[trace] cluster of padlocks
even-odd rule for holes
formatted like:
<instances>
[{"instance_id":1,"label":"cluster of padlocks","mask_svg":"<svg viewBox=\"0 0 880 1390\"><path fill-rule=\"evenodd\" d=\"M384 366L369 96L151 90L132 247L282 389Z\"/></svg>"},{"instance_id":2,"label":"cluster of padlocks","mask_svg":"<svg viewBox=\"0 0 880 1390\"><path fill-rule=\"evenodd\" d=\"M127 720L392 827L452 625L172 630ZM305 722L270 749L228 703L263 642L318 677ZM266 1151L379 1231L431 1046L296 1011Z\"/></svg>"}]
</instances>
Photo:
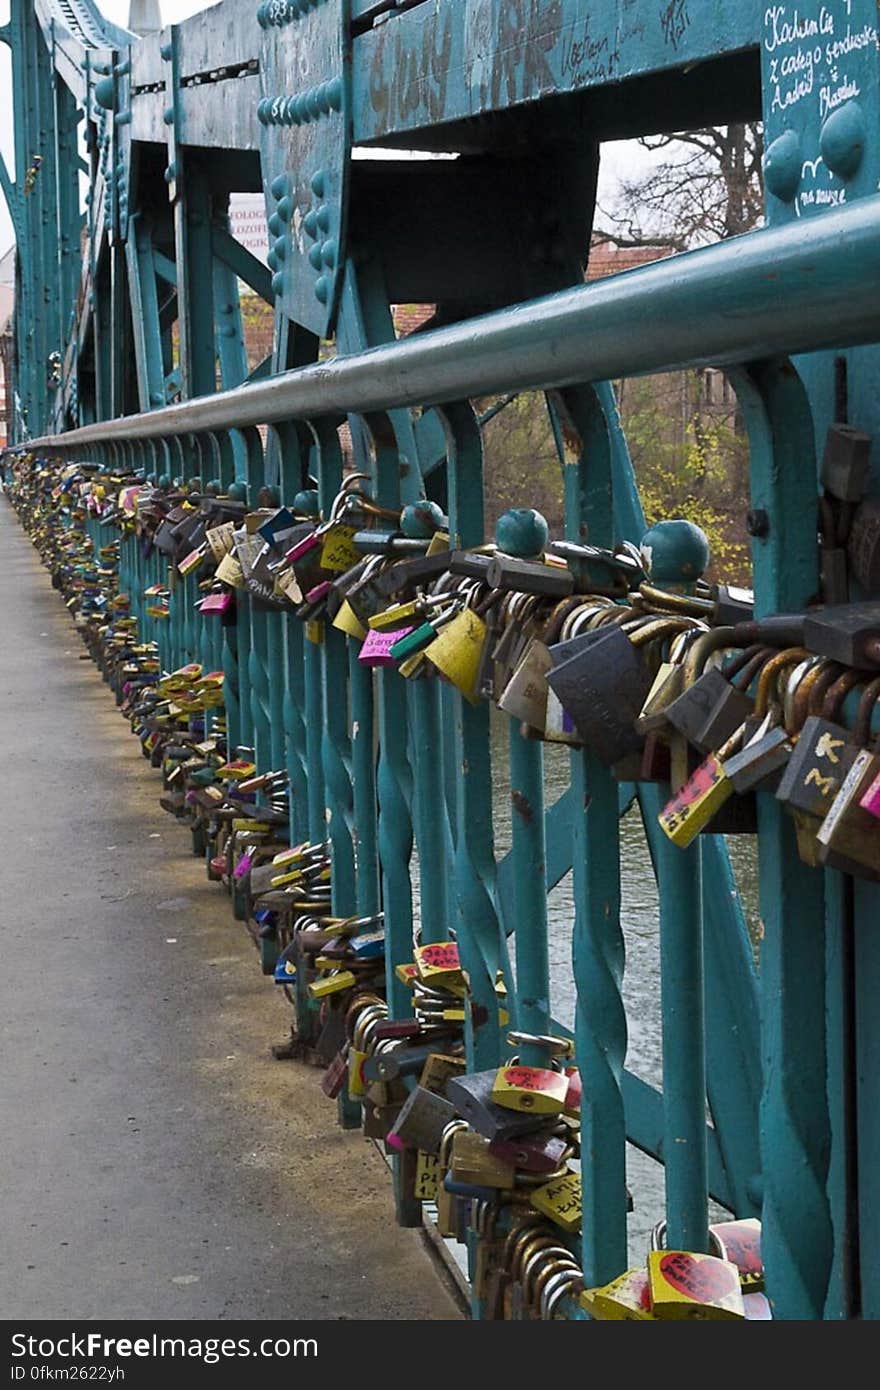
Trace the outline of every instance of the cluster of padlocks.
<instances>
[{"instance_id":1,"label":"cluster of padlocks","mask_svg":"<svg viewBox=\"0 0 880 1390\"><path fill-rule=\"evenodd\" d=\"M188 827L210 877L224 884L259 950L262 965L294 1005L291 1052L323 1065L325 1094L360 1104L364 1133L382 1144L394 1164L399 1204L428 1204L441 1234L471 1248L474 1297L487 1318L570 1317L574 1307L594 1318L765 1317L758 1222L728 1222L712 1228L712 1252L666 1251L659 1228L644 1268L628 1270L605 1289L587 1288L577 1254L580 1229L580 1078L569 1040L511 1029L503 1066L468 1073L465 1042L470 987L455 940L413 944L412 960L386 960L383 916L333 916L330 842L290 845L288 773L257 770L252 750L228 745L223 672L196 664L163 670L159 641L145 641L120 578L120 554L128 540L167 557L170 579L137 595L142 612L160 623L171 614L176 576L197 576L200 613L229 625L241 599L302 619L308 640L319 643L328 624L347 634L364 668L394 668L405 680L443 680L470 702L490 701L518 721L526 736L588 749L623 782L653 781L670 788L659 822L670 840L684 848L701 832L750 833L756 829L755 790L770 791L791 810L804 860L880 879L880 758L874 748L874 708L880 696L880 610L870 602L848 603L849 575L871 594L880 555L880 507L860 500L867 462L866 438L837 426L830 433L823 472L823 591L806 611L755 618L751 592L705 583L706 539L688 521L659 523L642 541L613 551L549 538L546 522L534 511L507 512L499 521L493 544L455 549L442 510L428 500L395 513L375 505L362 475L349 476L324 518L315 491L300 492L288 509L267 491L249 511L241 486L171 489L89 467L23 459L16 466L8 490L148 758L163 774L162 806ZM391 972L412 991L411 1016L390 1018L386 986ZM499 974L495 990L501 1027L511 1025L506 982ZM108 543L96 547L83 526L91 516L107 527ZM545 1059L540 1067L520 1063L520 1048Z\"/></svg>"}]
</instances>

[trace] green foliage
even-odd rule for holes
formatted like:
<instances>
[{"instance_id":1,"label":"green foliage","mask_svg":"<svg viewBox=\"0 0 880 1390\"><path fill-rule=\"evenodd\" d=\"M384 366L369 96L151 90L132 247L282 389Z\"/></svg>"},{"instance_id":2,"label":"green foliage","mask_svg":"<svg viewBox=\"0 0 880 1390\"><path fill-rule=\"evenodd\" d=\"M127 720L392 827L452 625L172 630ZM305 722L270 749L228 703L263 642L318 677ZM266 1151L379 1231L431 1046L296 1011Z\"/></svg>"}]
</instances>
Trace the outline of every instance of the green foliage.
<instances>
[{"instance_id":1,"label":"green foliage","mask_svg":"<svg viewBox=\"0 0 880 1390\"><path fill-rule=\"evenodd\" d=\"M744 522L748 493L748 447L732 396L722 389L720 401L706 400L705 380L699 372L686 372L663 377L640 378L618 383L621 416L648 524L681 515L705 530L713 552L709 577L742 584L750 584L750 557ZM543 393L522 393L484 425L486 512L486 533L491 534L498 516L509 507L535 507L544 514L554 535L563 534L562 473ZM497 401L476 401L477 413L489 411ZM721 378L713 378L714 390L724 386Z\"/></svg>"},{"instance_id":2,"label":"green foliage","mask_svg":"<svg viewBox=\"0 0 880 1390\"><path fill-rule=\"evenodd\" d=\"M703 400L700 374L689 371L665 378L636 379L619 384L621 415L648 524L675 516L684 516L706 531L712 550L711 578L748 584L750 580L750 555L743 522L748 494L748 445L732 398L714 404Z\"/></svg>"},{"instance_id":3,"label":"green foliage","mask_svg":"<svg viewBox=\"0 0 880 1390\"><path fill-rule=\"evenodd\" d=\"M546 517L552 534L560 535L563 521L562 473L543 393L533 392L518 395L484 425L486 532L491 535L499 515L511 507L534 507ZM484 399L475 403L478 415L489 411L496 402Z\"/></svg>"}]
</instances>

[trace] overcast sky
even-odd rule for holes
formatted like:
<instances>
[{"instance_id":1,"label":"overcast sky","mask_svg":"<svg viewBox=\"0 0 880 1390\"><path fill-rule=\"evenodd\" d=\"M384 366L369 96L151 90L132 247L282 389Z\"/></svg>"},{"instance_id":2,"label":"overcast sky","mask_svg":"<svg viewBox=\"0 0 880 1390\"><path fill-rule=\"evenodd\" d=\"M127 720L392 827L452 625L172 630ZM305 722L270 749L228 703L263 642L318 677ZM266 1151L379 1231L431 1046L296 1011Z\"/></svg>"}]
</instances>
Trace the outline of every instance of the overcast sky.
<instances>
[{"instance_id":1,"label":"overcast sky","mask_svg":"<svg viewBox=\"0 0 880 1390\"><path fill-rule=\"evenodd\" d=\"M600 185L600 200L605 201L612 194L615 183L623 170L628 172L642 164L644 155L632 142L625 142L619 145L603 147L603 169ZM0 147L11 173L14 167L14 151L12 121L12 101L9 50L6 45L0 45ZM160 0L163 24L177 22L209 6L203 0ZM98 0L99 7L109 20L126 26L129 12L129 0ZM4 199L0 195L0 253L4 252L14 239ZM0 0L0 23L7 23L9 15L9 0ZM256 8L256 0L245 0L248 9Z\"/></svg>"}]
</instances>

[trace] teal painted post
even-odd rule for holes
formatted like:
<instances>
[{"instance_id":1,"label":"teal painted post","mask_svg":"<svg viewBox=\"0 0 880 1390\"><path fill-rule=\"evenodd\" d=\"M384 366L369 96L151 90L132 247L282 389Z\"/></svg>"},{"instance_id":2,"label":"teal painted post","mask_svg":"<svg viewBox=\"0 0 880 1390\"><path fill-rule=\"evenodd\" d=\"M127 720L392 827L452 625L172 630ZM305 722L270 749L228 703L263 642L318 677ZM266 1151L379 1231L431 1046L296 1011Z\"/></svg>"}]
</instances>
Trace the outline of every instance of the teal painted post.
<instances>
[{"instance_id":1,"label":"teal painted post","mask_svg":"<svg viewBox=\"0 0 880 1390\"><path fill-rule=\"evenodd\" d=\"M371 916L379 912L381 904L377 836L376 740L373 682L371 670L358 661L358 649L353 642L343 639L348 650L349 686L351 709L351 774L353 798L353 818L352 835L355 863L357 910L361 916Z\"/></svg>"},{"instance_id":2,"label":"teal painted post","mask_svg":"<svg viewBox=\"0 0 880 1390\"><path fill-rule=\"evenodd\" d=\"M704 949L707 998L711 1001L706 1017L707 1087L713 1120L738 1216L759 1215L761 1194L758 1112L761 1089L758 995L752 947L726 846L721 836L702 836ZM646 525L612 386L601 382L594 387L607 423L612 454L615 534L638 543L645 531ZM638 787L639 804L655 870L681 853L660 830L657 817L669 795L661 787L646 785Z\"/></svg>"},{"instance_id":3,"label":"teal painted post","mask_svg":"<svg viewBox=\"0 0 880 1390\"><path fill-rule=\"evenodd\" d=\"M604 1284L627 1267L626 1130L622 1081L627 1042L627 1023L622 994L625 951L621 922L619 819L619 787L607 767L588 750L572 749L570 762L573 805L573 889L575 913L572 942L573 973L576 986L575 1056L581 1079L582 1227L580 1256L588 1286ZM615 541L615 503L629 460L615 468L608 416L597 393L588 386L549 397L562 451L567 538L581 543L588 533L593 544L610 547Z\"/></svg>"},{"instance_id":4,"label":"teal painted post","mask_svg":"<svg viewBox=\"0 0 880 1390\"><path fill-rule=\"evenodd\" d=\"M292 845L304 841L308 835L308 782L306 758L306 735L304 717L304 636L302 623L289 612L280 616L281 648L281 719L284 737L283 765L288 771L291 838ZM281 502L289 506L302 485L304 456L308 456L308 444L302 445L296 425L292 422L285 422L274 427L279 464Z\"/></svg>"},{"instance_id":5,"label":"teal painted post","mask_svg":"<svg viewBox=\"0 0 880 1390\"><path fill-rule=\"evenodd\" d=\"M218 259L213 259L213 283L215 330L221 381L224 389L229 389L239 385L246 380L248 373L247 353L244 339L238 282L232 270ZM228 232L229 224L228 216L224 214L220 219L224 229ZM215 212L215 225L219 218Z\"/></svg>"},{"instance_id":6,"label":"teal painted post","mask_svg":"<svg viewBox=\"0 0 880 1390\"><path fill-rule=\"evenodd\" d=\"M348 658L343 634L322 620L323 639L319 648L321 697L321 763L323 774L326 829L332 848L333 912L340 916L350 915L356 908L354 857L352 838L353 798L351 778L348 697ZM330 421L317 421L312 424L316 448L319 499L322 515L327 518L342 481L342 459L337 432Z\"/></svg>"},{"instance_id":7,"label":"teal painted post","mask_svg":"<svg viewBox=\"0 0 880 1390\"><path fill-rule=\"evenodd\" d=\"M139 402L139 409L143 412L165 405L165 397L163 351L159 312L159 304L150 224L146 222L142 213L133 213L129 221L129 233L126 245L128 265L128 277Z\"/></svg>"},{"instance_id":8,"label":"teal painted post","mask_svg":"<svg viewBox=\"0 0 880 1390\"><path fill-rule=\"evenodd\" d=\"M443 724L441 716L441 680L432 677L414 680L411 693L412 728L411 751L413 763L418 772L414 790L414 820L419 859L420 920L422 945L445 941L449 934L449 850L444 779Z\"/></svg>"},{"instance_id":9,"label":"teal painted post","mask_svg":"<svg viewBox=\"0 0 880 1390\"><path fill-rule=\"evenodd\" d=\"M512 818L512 846L514 885L516 976L516 996L511 998L511 1026L539 1035L550 1033L550 972L548 938L543 744L523 736L518 721L511 719L509 733ZM548 1066L549 1058L546 1047L525 1043L517 1051L522 1064L528 1066Z\"/></svg>"},{"instance_id":10,"label":"teal painted post","mask_svg":"<svg viewBox=\"0 0 880 1390\"><path fill-rule=\"evenodd\" d=\"M485 702L475 705L459 695L455 699L454 741L457 766L454 877L456 933L463 965L470 979L471 1014L467 1024L468 1062L470 1070L483 1070L499 1064L503 1052L495 984L499 969L509 986L512 979L506 946L497 911L492 806L489 709ZM482 441L471 405L459 402L444 406L439 412L446 431L449 453L449 518L452 544L466 547L483 544Z\"/></svg>"},{"instance_id":11,"label":"teal painted post","mask_svg":"<svg viewBox=\"0 0 880 1390\"><path fill-rule=\"evenodd\" d=\"M760 953L764 1079L760 1127L763 1170L762 1246L769 1297L776 1319L821 1319L833 1257L833 1235L826 1187L830 1147L825 1020L825 952L823 875L799 860L793 821L773 795L758 791L760 909L764 930ZM731 374L750 435L752 508L765 510L770 518L769 534L753 543L756 615L799 610L818 589L815 508L803 506L805 482L813 492L816 477L815 448L809 404L798 374L789 362L770 362Z\"/></svg>"},{"instance_id":12,"label":"teal painted post","mask_svg":"<svg viewBox=\"0 0 880 1390\"><path fill-rule=\"evenodd\" d=\"M410 867L413 845L412 802L412 775L408 746L408 709L406 684L396 671L379 669L376 673L376 700L379 742L377 775L378 823L377 837L386 936L386 991L391 1018L404 1018L412 1014L412 993L395 975L395 965L412 960L413 936L413 906ZM399 461L395 439L388 418L381 416L363 421L374 455L375 498L381 506L394 509L400 506Z\"/></svg>"},{"instance_id":13,"label":"teal painted post","mask_svg":"<svg viewBox=\"0 0 880 1390\"><path fill-rule=\"evenodd\" d=\"M688 849L666 857L657 865L660 894L660 958L663 1048L664 1147L667 1235L668 1248L708 1252L708 1163L706 1121L705 1005L704 994L702 892L702 847L699 840Z\"/></svg>"},{"instance_id":14,"label":"teal painted post","mask_svg":"<svg viewBox=\"0 0 880 1390\"><path fill-rule=\"evenodd\" d=\"M235 758L235 750L241 746L253 746L252 718L250 707L250 694L246 671L247 643L241 637L240 626L246 603L236 590L234 621L223 623L223 649L222 668L224 672L224 699L227 727L227 752L230 759ZM233 447L228 431L215 434L221 489L224 493L235 480ZM238 659L241 652L243 659Z\"/></svg>"},{"instance_id":15,"label":"teal painted post","mask_svg":"<svg viewBox=\"0 0 880 1390\"><path fill-rule=\"evenodd\" d=\"M379 669L376 673L376 700L379 742L376 781L378 809L377 841L385 935L386 996L390 1018L399 1019L412 1015L412 992L396 977L395 965L412 960L414 923L411 872L413 841L412 801L413 785L408 746L408 703L406 683L395 670ZM367 417L362 421L373 453L375 496L380 505L393 510L400 506L400 462L393 431L387 416ZM396 1219L401 1226L420 1227L422 1220L422 1206L404 1191L403 1168L398 1155L393 1158Z\"/></svg>"},{"instance_id":16,"label":"teal painted post","mask_svg":"<svg viewBox=\"0 0 880 1390\"><path fill-rule=\"evenodd\" d=\"M270 770L272 763L269 683L268 674L268 613L259 608L250 592L241 591L239 618L239 657L240 669L245 663L244 652L247 652L246 662L253 733L254 760L260 773ZM254 506L263 481L263 446L259 432L255 429L237 431L245 453L246 465L245 477L249 505Z\"/></svg>"}]
</instances>

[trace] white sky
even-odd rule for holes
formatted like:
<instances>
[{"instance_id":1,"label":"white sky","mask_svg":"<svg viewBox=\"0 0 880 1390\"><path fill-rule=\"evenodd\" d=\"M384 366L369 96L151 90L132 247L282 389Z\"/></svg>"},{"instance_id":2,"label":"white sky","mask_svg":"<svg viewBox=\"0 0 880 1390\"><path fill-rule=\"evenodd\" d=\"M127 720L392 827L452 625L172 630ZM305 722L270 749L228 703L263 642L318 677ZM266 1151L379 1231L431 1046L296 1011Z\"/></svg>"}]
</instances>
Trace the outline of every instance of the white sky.
<instances>
[{"instance_id":1,"label":"white sky","mask_svg":"<svg viewBox=\"0 0 880 1390\"><path fill-rule=\"evenodd\" d=\"M602 173L600 177L600 203L612 196L617 181L623 172L631 173L645 163L645 153L633 142L622 142L616 145L606 145L603 149ZM9 48L0 43L0 149L11 173L14 173L13 122ZM203 0L160 0L163 24L177 22L209 6ZM99 7L108 19L123 26L127 24L130 0L98 0ZM0 255L6 250L13 241L12 229L4 199L0 195ZM9 0L0 0L0 23L6 24L9 17ZM253 0L245 0L249 7Z\"/></svg>"}]
</instances>

